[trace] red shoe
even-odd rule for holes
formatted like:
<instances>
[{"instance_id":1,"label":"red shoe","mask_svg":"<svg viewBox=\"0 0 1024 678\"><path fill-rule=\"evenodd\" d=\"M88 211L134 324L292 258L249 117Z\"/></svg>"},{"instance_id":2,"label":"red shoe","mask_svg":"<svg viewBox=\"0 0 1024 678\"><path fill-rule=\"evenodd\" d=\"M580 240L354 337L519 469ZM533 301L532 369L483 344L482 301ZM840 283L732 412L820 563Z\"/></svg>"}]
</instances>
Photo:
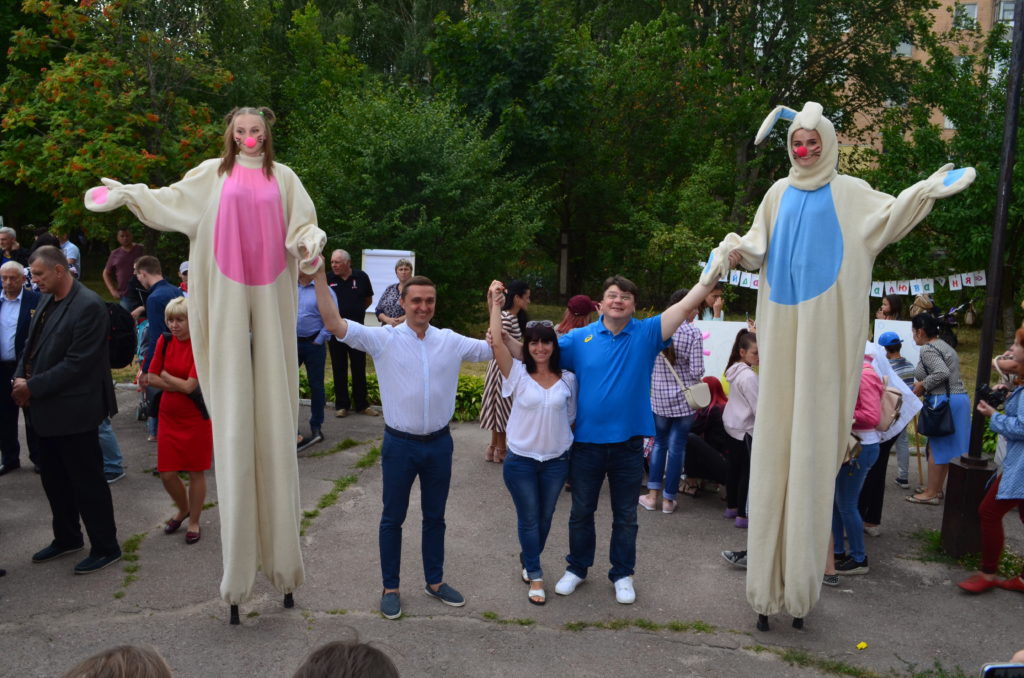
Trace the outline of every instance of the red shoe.
<instances>
[{"instance_id":1,"label":"red shoe","mask_svg":"<svg viewBox=\"0 0 1024 678\"><path fill-rule=\"evenodd\" d=\"M1024 581L1018 576L998 582L998 586L1004 589L1024 593Z\"/></svg>"},{"instance_id":2,"label":"red shoe","mask_svg":"<svg viewBox=\"0 0 1024 678\"><path fill-rule=\"evenodd\" d=\"M959 587L967 592L974 594L979 594L1001 585L1001 581L994 579L990 579L982 574L976 574L958 583ZM1020 589L1024 592L1024 586Z\"/></svg>"}]
</instances>

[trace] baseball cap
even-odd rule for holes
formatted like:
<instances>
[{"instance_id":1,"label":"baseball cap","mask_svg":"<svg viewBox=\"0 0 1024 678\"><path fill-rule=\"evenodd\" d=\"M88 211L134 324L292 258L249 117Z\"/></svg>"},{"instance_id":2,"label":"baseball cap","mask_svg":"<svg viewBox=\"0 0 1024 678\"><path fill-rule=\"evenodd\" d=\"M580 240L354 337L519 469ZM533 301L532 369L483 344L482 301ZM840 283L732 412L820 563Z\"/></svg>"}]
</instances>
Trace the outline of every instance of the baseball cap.
<instances>
[{"instance_id":1,"label":"baseball cap","mask_svg":"<svg viewBox=\"0 0 1024 678\"><path fill-rule=\"evenodd\" d=\"M901 346L903 342L896 332L888 331L881 334L877 341L880 346L886 347Z\"/></svg>"}]
</instances>

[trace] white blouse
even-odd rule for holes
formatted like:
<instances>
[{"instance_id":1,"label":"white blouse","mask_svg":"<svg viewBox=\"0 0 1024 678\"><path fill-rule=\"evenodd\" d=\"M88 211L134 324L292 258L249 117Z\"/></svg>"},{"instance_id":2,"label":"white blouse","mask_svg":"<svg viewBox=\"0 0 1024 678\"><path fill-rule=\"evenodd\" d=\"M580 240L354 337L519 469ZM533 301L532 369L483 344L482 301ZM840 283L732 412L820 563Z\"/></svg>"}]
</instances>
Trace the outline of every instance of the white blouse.
<instances>
[{"instance_id":1,"label":"white blouse","mask_svg":"<svg viewBox=\"0 0 1024 678\"><path fill-rule=\"evenodd\" d=\"M549 388L544 388L531 377L521 361L514 360L509 375L502 383L502 396L513 398L513 405L506 429L508 449L518 455L544 462L558 457L568 450L574 440L571 425L575 422L578 390L575 374L563 370L561 379Z\"/></svg>"}]
</instances>

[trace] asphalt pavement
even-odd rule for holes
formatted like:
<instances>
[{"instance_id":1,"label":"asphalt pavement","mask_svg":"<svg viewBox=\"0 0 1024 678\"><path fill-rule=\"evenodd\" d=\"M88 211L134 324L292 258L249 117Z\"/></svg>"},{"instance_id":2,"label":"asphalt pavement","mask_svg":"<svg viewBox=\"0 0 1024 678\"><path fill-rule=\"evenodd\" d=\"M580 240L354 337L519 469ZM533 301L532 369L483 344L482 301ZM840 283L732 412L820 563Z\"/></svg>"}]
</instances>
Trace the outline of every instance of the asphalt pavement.
<instances>
[{"instance_id":1,"label":"asphalt pavement","mask_svg":"<svg viewBox=\"0 0 1024 678\"><path fill-rule=\"evenodd\" d=\"M694 499L682 496L676 514L640 511L635 605L619 605L606 575L610 512L604 496L597 517L597 565L572 597L555 596L552 588L564 569L570 496L562 495L543 561L550 600L543 608L530 604L520 578L514 509L498 466L482 459L490 436L474 422L454 425L455 459L447 517L446 581L466 595L465 607L451 608L423 595L417 496L411 501L403 552L402 620L384 620L377 611L381 587L377 543L381 488L380 463L358 465L383 438L383 418L355 415L339 420L328 410L324 441L299 458L302 505L308 512L303 547L307 581L295 594L296 607L284 610L281 597L259 573L251 600L241 606L242 625L228 625L228 606L218 597L221 563L217 507L203 513L201 542L188 547L183 534L163 535L162 526L174 508L154 475L156 446L133 416L135 393L118 389L122 412L113 422L125 458L128 476L111 486L120 539L136 557L86 577L72 574L75 555L37 566L29 557L51 540L49 507L23 450L23 469L0 477L0 566L8 570L0 582L0 676L57 676L90 654L114 645L145 643L160 649L179 677L289 677L309 652L327 641L358 636L388 652L404 676L620 676L640 673L655 676L818 676L848 669L903 676L939 665L949 675L975 675L984 662L1005 660L1024 645L1020 632L1024 596L1003 589L972 597L954 586L967 573L957 566L924 558L918 532L940 528L942 507L908 505L889 477L882 537L867 537L871 573L843 578L839 588L825 588L803 631L791 628L788 616L773 617L770 633L755 631L756 616L745 600L744 572L722 561L720 550L744 548L745 532L721 517L725 505L713 491ZM1021 521L1012 512L1005 521L1011 548L1023 553ZM210 473L208 502L217 502L215 472ZM308 407L300 411L305 431Z\"/></svg>"}]
</instances>

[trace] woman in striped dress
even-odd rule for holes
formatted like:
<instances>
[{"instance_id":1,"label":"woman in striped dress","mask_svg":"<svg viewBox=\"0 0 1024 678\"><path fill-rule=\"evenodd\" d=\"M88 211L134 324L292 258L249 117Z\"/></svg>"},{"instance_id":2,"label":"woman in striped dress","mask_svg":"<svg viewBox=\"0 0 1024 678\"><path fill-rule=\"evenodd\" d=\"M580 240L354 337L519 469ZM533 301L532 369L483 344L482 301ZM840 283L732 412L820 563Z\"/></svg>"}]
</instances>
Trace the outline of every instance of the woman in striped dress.
<instances>
[{"instance_id":1,"label":"woman in striped dress","mask_svg":"<svg viewBox=\"0 0 1024 678\"><path fill-rule=\"evenodd\" d=\"M490 360L487 369L480 418L480 427L491 431L491 444L486 448L485 461L501 463L504 459L506 452L506 442L505 429L512 406L511 398L502 397L502 377L495 360ZM516 340L520 340L525 329L527 318L526 310L530 303L530 287L525 281L517 280L507 283L505 301L502 312L502 322L503 330Z\"/></svg>"}]
</instances>

